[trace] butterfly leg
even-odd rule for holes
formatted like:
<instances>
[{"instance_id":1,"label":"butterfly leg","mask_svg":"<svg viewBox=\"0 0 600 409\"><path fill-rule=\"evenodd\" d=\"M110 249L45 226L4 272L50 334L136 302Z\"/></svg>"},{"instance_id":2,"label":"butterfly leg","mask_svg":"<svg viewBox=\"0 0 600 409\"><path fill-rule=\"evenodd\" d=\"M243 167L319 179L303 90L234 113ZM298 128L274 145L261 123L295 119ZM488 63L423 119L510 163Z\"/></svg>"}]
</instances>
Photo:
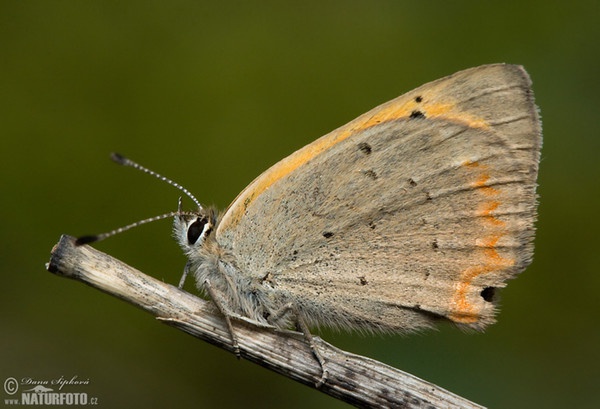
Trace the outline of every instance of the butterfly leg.
<instances>
[{"instance_id":1,"label":"butterfly leg","mask_svg":"<svg viewBox=\"0 0 600 409\"><path fill-rule=\"evenodd\" d=\"M204 280L204 287L212 300L217 307L221 314L223 315L230 334L233 350L238 359L241 358L240 350L237 337L235 334L231 321L231 313L225 306L220 295L215 290L211 285L209 280Z\"/></svg>"},{"instance_id":2,"label":"butterfly leg","mask_svg":"<svg viewBox=\"0 0 600 409\"><path fill-rule=\"evenodd\" d=\"M281 308L271 319L272 322L276 322L290 312L294 317L296 322L297 328L303 335L317 361L318 361L321 368L321 376L315 385L318 388L325 384L328 378L329 372L326 366L326 361L317 348L313 337L308 326L304 320L298 313L298 311L292 303L288 303Z\"/></svg>"},{"instance_id":3,"label":"butterfly leg","mask_svg":"<svg viewBox=\"0 0 600 409\"><path fill-rule=\"evenodd\" d=\"M178 288L181 289L183 288L185 281L190 269L190 265L189 262L185 265L183 274L178 285Z\"/></svg>"},{"instance_id":4,"label":"butterfly leg","mask_svg":"<svg viewBox=\"0 0 600 409\"><path fill-rule=\"evenodd\" d=\"M326 382L328 378L329 372L326 366L326 362L324 358L317 348L315 344L314 339L306 323L300 316L296 314L297 323L311 349L313 354L319 363L321 368L321 376L319 380L315 385L317 389L322 386Z\"/></svg>"}]
</instances>

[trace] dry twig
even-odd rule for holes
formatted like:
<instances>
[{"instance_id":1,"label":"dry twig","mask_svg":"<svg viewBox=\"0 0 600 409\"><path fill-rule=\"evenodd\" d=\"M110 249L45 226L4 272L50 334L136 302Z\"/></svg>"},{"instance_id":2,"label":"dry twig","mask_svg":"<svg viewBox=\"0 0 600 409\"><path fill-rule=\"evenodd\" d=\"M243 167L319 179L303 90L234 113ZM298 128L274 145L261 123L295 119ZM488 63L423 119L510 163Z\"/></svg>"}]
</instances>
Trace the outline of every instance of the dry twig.
<instances>
[{"instance_id":1,"label":"dry twig","mask_svg":"<svg viewBox=\"0 0 600 409\"><path fill-rule=\"evenodd\" d=\"M232 351L230 336L224 321L209 302L144 274L114 258L88 246L75 246L73 237L63 236L54 248L47 269L54 274L78 280L139 307L150 313L163 322L226 350ZM358 407L388 407L414 409L419 408L448 408L473 409L482 407L428 382L374 360L342 351L315 336L316 346L326 360L330 377L318 390ZM234 320L233 324L238 338L242 357L302 383L313 387L321 375L321 368L301 334L295 332L261 328L241 320Z\"/></svg>"}]
</instances>

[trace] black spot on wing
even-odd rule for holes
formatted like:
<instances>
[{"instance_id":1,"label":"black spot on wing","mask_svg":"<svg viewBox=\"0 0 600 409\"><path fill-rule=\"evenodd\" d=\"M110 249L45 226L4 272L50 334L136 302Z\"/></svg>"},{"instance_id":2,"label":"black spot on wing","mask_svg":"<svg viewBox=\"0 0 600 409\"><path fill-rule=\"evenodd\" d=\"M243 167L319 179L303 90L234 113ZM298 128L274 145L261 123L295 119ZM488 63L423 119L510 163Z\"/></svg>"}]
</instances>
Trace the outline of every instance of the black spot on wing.
<instances>
[{"instance_id":1,"label":"black spot on wing","mask_svg":"<svg viewBox=\"0 0 600 409\"><path fill-rule=\"evenodd\" d=\"M488 302L490 302L494 301L496 293L496 288L494 287L485 287L481 292L480 294L483 299Z\"/></svg>"},{"instance_id":2,"label":"black spot on wing","mask_svg":"<svg viewBox=\"0 0 600 409\"><path fill-rule=\"evenodd\" d=\"M367 155L371 154L372 150L372 148L368 143L362 142L358 144L358 147L360 151Z\"/></svg>"},{"instance_id":3,"label":"black spot on wing","mask_svg":"<svg viewBox=\"0 0 600 409\"><path fill-rule=\"evenodd\" d=\"M417 110L413 110L415 111L412 111L409 117L411 119L423 119L425 118L425 114L421 111Z\"/></svg>"},{"instance_id":4,"label":"black spot on wing","mask_svg":"<svg viewBox=\"0 0 600 409\"><path fill-rule=\"evenodd\" d=\"M368 177L374 180L376 180L378 177L377 173L371 169L363 171L362 172L363 174Z\"/></svg>"}]
</instances>

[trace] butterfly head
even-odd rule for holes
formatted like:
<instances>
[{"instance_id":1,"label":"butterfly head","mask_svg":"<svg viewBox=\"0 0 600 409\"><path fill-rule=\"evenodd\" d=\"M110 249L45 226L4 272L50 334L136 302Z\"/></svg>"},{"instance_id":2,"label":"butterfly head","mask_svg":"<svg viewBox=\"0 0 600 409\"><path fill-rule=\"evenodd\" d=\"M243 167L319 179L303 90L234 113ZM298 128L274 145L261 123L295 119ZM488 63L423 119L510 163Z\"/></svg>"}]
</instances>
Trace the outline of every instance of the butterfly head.
<instances>
[{"instance_id":1,"label":"butterfly head","mask_svg":"<svg viewBox=\"0 0 600 409\"><path fill-rule=\"evenodd\" d=\"M202 247L206 241L214 232L214 228L217 222L216 213L212 208L205 209L201 207L197 210L193 212L182 211L182 207L181 198L179 199L178 211L174 218L173 231L175 238L183 250L188 253Z\"/></svg>"}]
</instances>

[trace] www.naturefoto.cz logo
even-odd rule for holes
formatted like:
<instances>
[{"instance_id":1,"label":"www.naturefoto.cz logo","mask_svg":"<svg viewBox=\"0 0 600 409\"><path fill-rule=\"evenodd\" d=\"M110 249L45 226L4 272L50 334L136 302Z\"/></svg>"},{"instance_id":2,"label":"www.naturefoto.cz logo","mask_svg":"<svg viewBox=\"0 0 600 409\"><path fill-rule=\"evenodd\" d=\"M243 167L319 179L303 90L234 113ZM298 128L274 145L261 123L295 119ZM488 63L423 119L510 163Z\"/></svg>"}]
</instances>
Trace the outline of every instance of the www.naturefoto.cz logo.
<instances>
[{"instance_id":1,"label":"www.naturefoto.cz logo","mask_svg":"<svg viewBox=\"0 0 600 409\"><path fill-rule=\"evenodd\" d=\"M25 377L18 380L13 377L6 378L4 382L4 393L9 396L4 399L5 405L95 405L98 404L98 398L88 396L87 392L72 391L66 391L72 387L83 387L90 384L89 379L79 379L77 375L69 378L62 376L52 379L36 379L29 377ZM63 391L66 386L67 390ZM16 393L20 391L20 395Z\"/></svg>"}]
</instances>

